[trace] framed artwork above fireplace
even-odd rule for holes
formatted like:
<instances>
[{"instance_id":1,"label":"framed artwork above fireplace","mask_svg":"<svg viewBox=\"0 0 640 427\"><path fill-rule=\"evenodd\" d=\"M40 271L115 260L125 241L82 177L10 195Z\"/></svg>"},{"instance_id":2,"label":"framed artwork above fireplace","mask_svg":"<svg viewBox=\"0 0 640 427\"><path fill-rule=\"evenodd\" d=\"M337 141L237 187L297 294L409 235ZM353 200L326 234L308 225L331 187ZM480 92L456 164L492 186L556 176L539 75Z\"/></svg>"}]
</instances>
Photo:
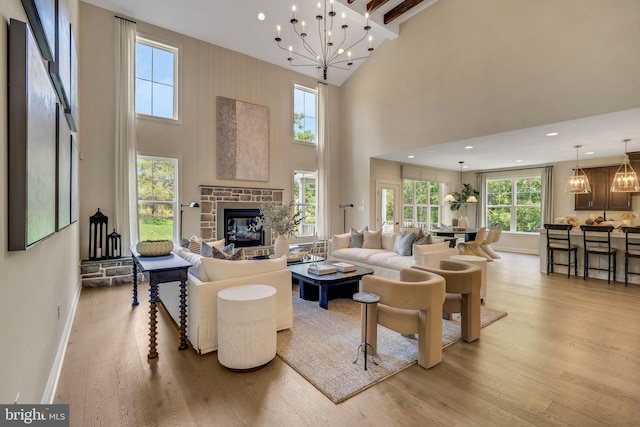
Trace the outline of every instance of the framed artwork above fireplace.
<instances>
[{"instance_id":1,"label":"framed artwork above fireplace","mask_svg":"<svg viewBox=\"0 0 640 427\"><path fill-rule=\"evenodd\" d=\"M222 97L217 97L217 178L223 180L269 181L269 111L267 107Z\"/></svg>"}]
</instances>

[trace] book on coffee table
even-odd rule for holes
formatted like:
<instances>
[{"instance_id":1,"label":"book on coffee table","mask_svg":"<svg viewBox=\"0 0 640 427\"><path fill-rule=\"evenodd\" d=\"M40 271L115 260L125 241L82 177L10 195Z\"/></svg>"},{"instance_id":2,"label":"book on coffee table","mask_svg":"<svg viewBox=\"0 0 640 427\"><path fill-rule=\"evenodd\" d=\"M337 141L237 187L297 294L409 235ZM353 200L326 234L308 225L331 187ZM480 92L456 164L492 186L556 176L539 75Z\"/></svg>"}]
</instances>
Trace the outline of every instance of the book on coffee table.
<instances>
[{"instance_id":1,"label":"book on coffee table","mask_svg":"<svg viewBox=\"0 0 640 427\"><path fill-rule=\"evenodd\" d=\"M314 266L313 265L308 267L308 273L316 275L322 275L335 273L337 272L337 268L335 266L326 264L318 264Z\"/></svg>"},{"instance_id":2,"label":"book on coffee table","mask_svg":"<svg viewBox=\"0 0 640 427\"><path fill-rule=\"evenodd\" d=\"M346 273L347 272L352 272L357 270L357 268L355 265L343 262L336 262L338 263L333 263L333 266L336 267L337 271L340 272Z\"/></svg>"}]
</instances>

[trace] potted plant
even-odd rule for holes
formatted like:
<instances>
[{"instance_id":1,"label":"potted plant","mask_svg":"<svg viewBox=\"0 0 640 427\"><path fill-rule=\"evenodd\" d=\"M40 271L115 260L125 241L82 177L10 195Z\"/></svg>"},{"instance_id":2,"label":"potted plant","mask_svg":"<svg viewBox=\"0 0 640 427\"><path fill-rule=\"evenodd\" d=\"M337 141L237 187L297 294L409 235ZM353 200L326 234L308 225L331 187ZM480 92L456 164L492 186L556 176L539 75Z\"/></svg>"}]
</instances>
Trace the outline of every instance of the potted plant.
<instances>
[{"instance_id":1,"label":"potted plant","mask_svg":"<svg viewBox=\"0 0 640 427\"><path fill-rule=\"evenodd\" d=\"M255 218L255 223L252 228L254 230L262 228L269 229L278 234L274 246L274 254L278 257L289 253L289 243L288 238L295 235L304 217L301 211L295 211L295 206L293 200L286 204L279 205L270 200L262 203L259 208L261 214Z\"/></svg>"},{"instance_id":2,"label":"potted plant","mask_svg":"<svg viewBox=\"0 0 640 427\"><path fill-rule=\"evenodd\" d=\"M452 194L455 200L451 204L451 210L456 211L463 207L465 208L458 219L458 228L463 229L468 226L468 221L466 215L466 205L469 203L476 203L479 195L479 191L474 189L470 183L463 183L461 192L455 192Z\"/></svg>"}]
</instances>

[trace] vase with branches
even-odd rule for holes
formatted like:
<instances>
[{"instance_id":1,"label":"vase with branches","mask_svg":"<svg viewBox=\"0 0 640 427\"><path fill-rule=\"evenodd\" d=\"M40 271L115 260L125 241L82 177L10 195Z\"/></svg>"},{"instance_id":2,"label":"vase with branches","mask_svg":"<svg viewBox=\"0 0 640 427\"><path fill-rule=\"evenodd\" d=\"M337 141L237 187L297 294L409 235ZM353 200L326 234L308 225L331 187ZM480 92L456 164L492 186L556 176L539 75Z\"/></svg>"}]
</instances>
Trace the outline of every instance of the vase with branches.
<instances>
[{"instance_id":1,"label":"vase with branches","mask_svg":"<svg viewBox=\"0 0 640 427\"><path fill-rule=\"evenodd\" d=\"M255 219L255 223L251 228L255 230L263 228L270 229L278 235L274 246L274 254L278 257L289 253L289 246L288 237L295 236L304 217L303 213L299 210L295 210L295 205L293 200L286 204L277 204L271 200L262 203L259 208L260 214Z\"/></svg>"}]
</instances>

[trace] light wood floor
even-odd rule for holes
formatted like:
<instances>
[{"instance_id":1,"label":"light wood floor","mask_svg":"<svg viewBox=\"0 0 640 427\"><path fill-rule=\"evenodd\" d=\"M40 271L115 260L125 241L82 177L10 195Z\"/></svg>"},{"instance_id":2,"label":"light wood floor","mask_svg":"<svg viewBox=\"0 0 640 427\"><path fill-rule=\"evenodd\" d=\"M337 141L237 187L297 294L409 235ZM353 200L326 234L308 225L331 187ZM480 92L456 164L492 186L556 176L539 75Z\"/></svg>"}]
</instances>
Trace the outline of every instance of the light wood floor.
<instances>
[{"instance_id":1,"label":"light wood floor","mask_svg":"<svg viewBox=\"0 0 640 427\"><path fill-rule=\"evenodd\" d=\"M159 318L159 359L148 364L148 318L147 287L143 285L141 305L132 311L130 286L83 289L54 402L70 404L71 426L146 426L399 426L452 425L514 426L541 425L610 426L640 425L640 287L591 279L587 281L557 273L549 276L538 272L539 261L537 256L502 253L502 259L489 264L489 285L485 305L509 312L508 316L484 328L480 340L473 343L458 342L444 350L443 362L428 371L414 365L337 406L277 357L266 368L248 373L231 372L218 364L216 353L200 356L192 350L178 351L178 330L162 310Z\"/></svg>"}]
</instances>

